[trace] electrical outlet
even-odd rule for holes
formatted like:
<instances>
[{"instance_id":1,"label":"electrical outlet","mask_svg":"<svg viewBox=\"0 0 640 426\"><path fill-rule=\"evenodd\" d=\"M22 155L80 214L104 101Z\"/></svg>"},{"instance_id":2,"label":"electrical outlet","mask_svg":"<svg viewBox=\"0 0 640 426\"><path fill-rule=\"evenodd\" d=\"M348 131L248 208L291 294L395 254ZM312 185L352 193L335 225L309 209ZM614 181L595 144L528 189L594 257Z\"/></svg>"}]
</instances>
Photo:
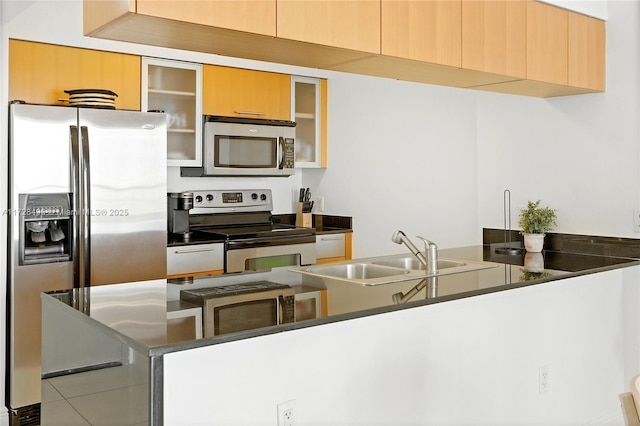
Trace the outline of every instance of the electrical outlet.
<instances>
[{"instance_id":1,"label":"electrical outlet","mask_svg":"<svg viewBox=\"0 0 640 426\"><path fill-rule=\"evenodd\" d=\"M316 210L319 212L323 212L324 210L324 198L323 196L319 196L318 198L317 196L317 205Z\"/></svg>"},{"instance_id":2,"label":"electrical outlet","mask_svg":"<svg viewBox=\"0 0 640 426\"><path fill-rule=\"evenodd\" d=\"M294 418L295 412L295 400L289 400L291 401L284 402L277 405L278 417L278 426L295 426Z\"/></svg>"},{"instance_id":3,"label":"electrical outlet","mask_svg":"<svg viewBox=\"0 0 640 426\"><path fill-rule=\"evenodd\" d=\"M539 394L543 394L549 392L550 384L550 374L548 366L541 366L538 371L539 381Z\"/></svg>"},{"instance_id":4,"label":"electrical outlet","mask_svg":"<svg viewBox=\"0 0 640 426\"><path fill-rule=\"evenodd\" d=\"M640 210L635 209L634 212L633 231L639 233L640 233Z\"/></svg>"}]
</instances>

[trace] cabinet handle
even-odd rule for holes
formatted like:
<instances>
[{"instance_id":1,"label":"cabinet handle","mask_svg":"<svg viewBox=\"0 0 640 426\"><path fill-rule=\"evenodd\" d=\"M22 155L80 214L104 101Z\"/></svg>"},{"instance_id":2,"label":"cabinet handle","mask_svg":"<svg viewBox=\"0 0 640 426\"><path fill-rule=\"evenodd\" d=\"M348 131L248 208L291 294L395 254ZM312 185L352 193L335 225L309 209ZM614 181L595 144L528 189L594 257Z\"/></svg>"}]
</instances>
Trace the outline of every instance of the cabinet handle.
<instances>
[{"instance_id":1,"label":"cabinet handle","mask_svg":"<svg viewBox=\"0 0 640 426\"><path fill-rule=\"evenodd\" d=\"M264 116L267 114L263 112L244 111L235 111L236 114L243 115L249 115Z\"/></svg>"},{"instance_id":2,"label":"cabinet handle","mask_svg":"<svg viewBox=\"0 0 640 426\"><path fill-rule=\"evenodd\" d=\"M342 237L320 237L321 241L330 241L334 240L339 241L343 239Z\"/></svg>"},{"instance_id":3,"label":"cabinet handle","mask_svg":"<svg viewBox=\"0 0 640 426\"><path fill-rule=\"evenodd\" d=\"M183 250L178 250L174 251L174 254L184 254L193 253L204 252L215 251L215 249L211 248L207 249L203 249Z\"/></svg>"}]
</instances>

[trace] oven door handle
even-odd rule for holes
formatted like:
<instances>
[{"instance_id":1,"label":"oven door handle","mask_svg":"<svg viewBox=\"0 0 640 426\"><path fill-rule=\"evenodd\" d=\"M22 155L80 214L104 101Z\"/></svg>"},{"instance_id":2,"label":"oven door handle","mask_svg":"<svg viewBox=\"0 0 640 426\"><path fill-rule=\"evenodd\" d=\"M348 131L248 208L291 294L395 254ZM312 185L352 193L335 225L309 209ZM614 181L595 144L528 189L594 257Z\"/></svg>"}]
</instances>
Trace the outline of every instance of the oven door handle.
<instances>
[{"instance_id":1,"label":"oven door handle","mask_svg":"<svg viewBox=\"0 0 640 426\"><path fill-rule=\"evenodd\" d=\"M282 237L265 239L245 240L231 240L226 242L226 246L227 250L233 250L251 248L275 246L304 244L316 242L315 235L300 237L301 236L292 237Z\"/></svg>"}]
</instances>

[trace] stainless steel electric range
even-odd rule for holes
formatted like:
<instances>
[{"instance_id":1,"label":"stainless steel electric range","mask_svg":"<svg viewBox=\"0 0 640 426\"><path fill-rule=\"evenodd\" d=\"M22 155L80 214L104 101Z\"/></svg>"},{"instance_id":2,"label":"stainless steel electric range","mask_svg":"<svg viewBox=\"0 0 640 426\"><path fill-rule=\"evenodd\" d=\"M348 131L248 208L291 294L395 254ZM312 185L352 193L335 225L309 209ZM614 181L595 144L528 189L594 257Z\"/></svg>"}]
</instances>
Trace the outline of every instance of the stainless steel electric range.
<instances>
[{"instance_id":1,"label":"stainless steel electric range","mask_svg":"<svg viewBox=\"0 0 640 426\"><path fill-rule=\"evenodd\" d=\"M272 218L273 203L271 190L266 189L258 190L203 190L169 194L169 229L172 240L182 240L185 244L194 243L208 239L218 239L224 241L224 273L231 273L268 270L274 267L311 264L316 262L315 229L311 228L275 223Z\"/></svg>"}]
</instances>

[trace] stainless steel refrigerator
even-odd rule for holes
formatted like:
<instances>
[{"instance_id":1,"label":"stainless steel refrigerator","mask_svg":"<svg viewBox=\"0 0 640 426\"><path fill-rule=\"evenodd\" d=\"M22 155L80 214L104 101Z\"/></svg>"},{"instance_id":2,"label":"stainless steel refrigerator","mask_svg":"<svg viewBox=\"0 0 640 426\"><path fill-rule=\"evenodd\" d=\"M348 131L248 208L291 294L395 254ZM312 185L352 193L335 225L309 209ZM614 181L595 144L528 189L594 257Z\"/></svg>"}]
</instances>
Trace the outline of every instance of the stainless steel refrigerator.
<instances>
[{"instance_id":1,"label":"stainless steel refrigerator","mask_svg":"<svg viewBox=\"0 0 640 426\"><path fill-rule=\"evenodd\" d=\"M166 278L166 237L167 233L166 206L166 115L162 114L115 110L19 104L10 104L9 141L9 235L7 292L8 296L7 364L8 380L7 405L13 413L39 407L41 383L41 292L82 287Z\"/></svg>"}]
</instances>

